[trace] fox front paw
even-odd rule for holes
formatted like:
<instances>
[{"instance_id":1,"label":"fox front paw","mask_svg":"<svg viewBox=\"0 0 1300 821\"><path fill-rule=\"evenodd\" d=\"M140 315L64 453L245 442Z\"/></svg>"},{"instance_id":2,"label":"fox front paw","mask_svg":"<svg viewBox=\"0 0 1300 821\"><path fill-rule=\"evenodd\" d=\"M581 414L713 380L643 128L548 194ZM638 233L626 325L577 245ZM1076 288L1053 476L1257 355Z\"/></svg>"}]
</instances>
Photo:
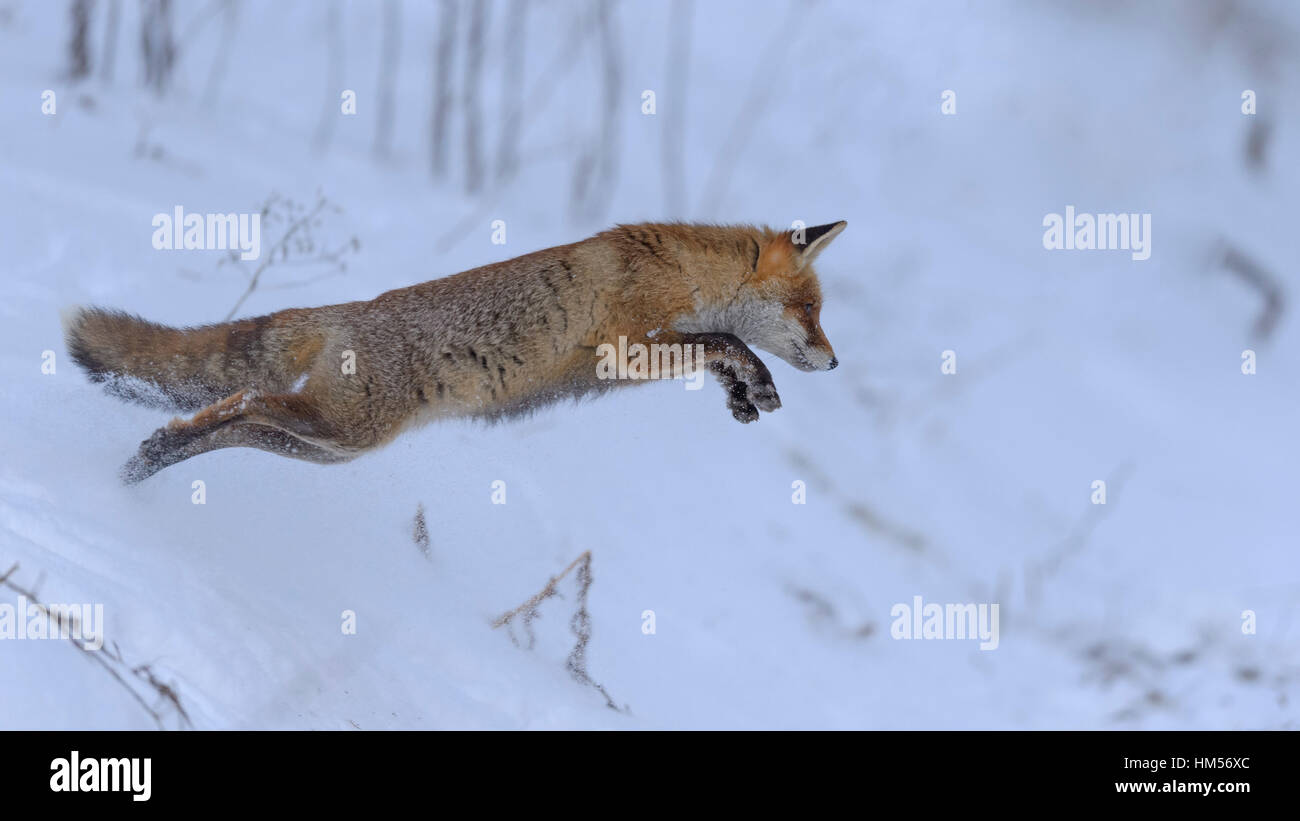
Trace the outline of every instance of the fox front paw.
<instances>
[{"instance_id":1,"label":"fox front paw","mask_svg":"<svg viewBox=\"0 0 1300 821\"><path fill-rule=\"evenodd\" d=\"M741 382L735 382L728 390L728 398L727 405L735 419L743 423L755 422L759 417L759 409L748 399L748 386Z\"/></svg>"},{"instance_id":2,"label":"fox front paw","mask_svg":"<svg viewBox=\"0 0 1300 821\"><path fill-rule=\"evenodd\" d=\"M719 363L713 370L727 394L727 406L735 419L743 423L755 422L759 417L760 412L770 412L781 408L781 401L769 374L759 373L754 381L743 381L738 377L734 366Z\"/></svg>"},{"instance_id":3,"label":"fox front paw","mask_svg":"<svg viewBox=\"0 0 1300 821\"><path fill-rule=\"evenodd\" d=\"M746 384L749 402L759 410L765 412L771 412L781 408L781 400L772 381L769 379L765 381Z\"/></svg>"}]
</instances>

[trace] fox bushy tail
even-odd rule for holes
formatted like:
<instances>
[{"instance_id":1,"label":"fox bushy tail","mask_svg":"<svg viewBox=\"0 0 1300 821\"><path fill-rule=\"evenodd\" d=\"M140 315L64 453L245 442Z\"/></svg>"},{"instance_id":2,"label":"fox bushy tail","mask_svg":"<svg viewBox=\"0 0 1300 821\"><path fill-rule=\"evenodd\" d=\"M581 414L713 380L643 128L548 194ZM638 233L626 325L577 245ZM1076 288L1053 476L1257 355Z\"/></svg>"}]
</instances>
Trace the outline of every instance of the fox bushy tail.
<instances>
[{"instance_id":1,"label":"fox bushy tail","mask_svg":"<svg viewBox=\"0 0 1300 821\"><path fill-rule=\"evenodd\" d=\"M196 410L255 383L266 364L262 354L268 316L190 328L175 328L153 323L127 313L96 308L80 308L64 319L68 353L94 382L104 383L109 394L142 404L188 412Z\"/></svg>"}]
</instances>

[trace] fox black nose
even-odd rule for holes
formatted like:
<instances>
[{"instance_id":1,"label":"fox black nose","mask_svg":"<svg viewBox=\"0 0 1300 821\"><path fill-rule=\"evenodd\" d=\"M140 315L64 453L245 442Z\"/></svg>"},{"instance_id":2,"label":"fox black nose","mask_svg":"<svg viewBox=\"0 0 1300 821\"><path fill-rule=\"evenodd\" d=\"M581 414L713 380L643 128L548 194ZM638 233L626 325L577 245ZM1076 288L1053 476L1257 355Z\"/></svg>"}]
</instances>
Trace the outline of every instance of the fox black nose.
<instances>
[{"instance_id":1,"label":"fox black nose","mask_svg":"<svg viewBox=\"0 0 1300 821\"><path fill-rule=\"evenodd\" d=\"M828 364L827 369L830 370L834 369L839 365L837 357L833 357Z\"/></svg>"}]
</instances>

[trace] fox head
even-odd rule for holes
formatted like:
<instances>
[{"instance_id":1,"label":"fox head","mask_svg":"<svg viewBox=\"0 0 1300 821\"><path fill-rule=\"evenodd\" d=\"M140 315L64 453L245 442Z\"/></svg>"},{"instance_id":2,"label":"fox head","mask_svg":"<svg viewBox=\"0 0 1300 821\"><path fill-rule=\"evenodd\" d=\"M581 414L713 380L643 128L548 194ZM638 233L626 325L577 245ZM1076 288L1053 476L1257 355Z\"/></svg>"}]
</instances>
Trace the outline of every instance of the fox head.
<instances>
[{"instance_id":1,"label":"fox head","mask_svg":"<svg viewBox=\"0 0 1300 821\"><path fill-rule=\"evenodd\" d=\"M795 367L805 371L830 370L838 366L838 360L820 324L822 295L812 262L847 225L844 220L835 223L783 232L764 231L759 239L756 258L734 298L725 310L725 324L745 343L779 357Z\"/></svg>"}]
</instances>

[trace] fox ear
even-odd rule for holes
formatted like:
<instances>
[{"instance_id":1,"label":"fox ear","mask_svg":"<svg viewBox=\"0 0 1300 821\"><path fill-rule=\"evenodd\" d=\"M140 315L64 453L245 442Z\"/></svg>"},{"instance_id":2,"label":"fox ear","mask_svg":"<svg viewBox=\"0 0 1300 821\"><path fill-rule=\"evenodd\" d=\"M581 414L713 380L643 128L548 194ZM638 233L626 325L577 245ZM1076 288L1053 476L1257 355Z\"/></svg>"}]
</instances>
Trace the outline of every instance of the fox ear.
<instances>
[{"instance_id":1,"label":"fox ear","mask_svg":"<svg viewBox=\"0 0 1300 821\"><path fill-rule=\"evenodd\" d=\"M833 239L847 227L847 222L842 220L834 223L806 228L790 232L791 240L795 247L799 267L803 267L812 262Z\"/></svg>"}]
</instances>

